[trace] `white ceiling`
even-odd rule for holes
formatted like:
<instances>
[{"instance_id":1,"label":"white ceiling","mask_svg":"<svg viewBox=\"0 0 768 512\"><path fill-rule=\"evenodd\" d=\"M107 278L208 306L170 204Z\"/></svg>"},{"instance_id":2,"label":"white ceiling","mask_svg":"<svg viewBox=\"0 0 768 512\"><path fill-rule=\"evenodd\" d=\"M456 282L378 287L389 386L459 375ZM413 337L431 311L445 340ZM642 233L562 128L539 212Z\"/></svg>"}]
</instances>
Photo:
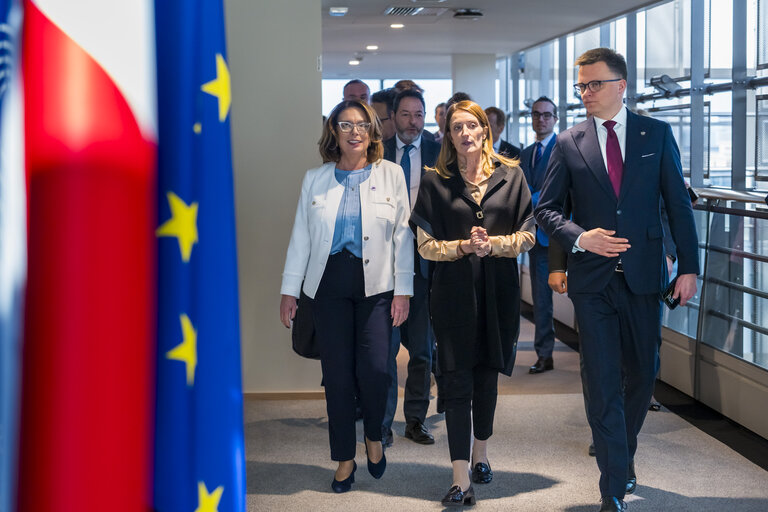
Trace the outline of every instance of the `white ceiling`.
<instances>
[{"instance_id":1,"label":"white ceiling","mask_svg":"<svg viewBox=\"0 0 768 512\"><path fill-rule=\"evenodd\" d=\"M463 0L322 0L323 78L451 78L451 54L509 54L611 18L652 3L646 0ZM385 16L384 11L389 7L418 7L446 9L441 15ZM459 8L482 9L484 16L478 20L453 19L454 10ZM331 17L328 12L330 6L349 7L349 13L343 17ZM363 56L362 65L351 67L348 63L356 54ZM388 26L396 22L404 23L406 27L397 31ZM375 52L367 52L365 46L376 43L380 49Z\"/></svg>"}]
</instances>

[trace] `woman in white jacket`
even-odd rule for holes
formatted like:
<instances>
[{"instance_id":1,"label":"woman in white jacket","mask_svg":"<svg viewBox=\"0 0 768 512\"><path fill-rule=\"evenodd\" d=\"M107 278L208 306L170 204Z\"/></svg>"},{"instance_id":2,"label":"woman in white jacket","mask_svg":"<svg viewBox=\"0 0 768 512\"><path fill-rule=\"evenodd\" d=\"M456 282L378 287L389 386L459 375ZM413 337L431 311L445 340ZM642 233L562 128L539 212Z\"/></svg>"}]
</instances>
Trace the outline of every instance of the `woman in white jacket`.
<instances>
[{"instance_id":1,"label":"woman in white jacket","mask_svg":"<svg viewBox=\"0 0 768 512\"><path fill-rule=\"evenodd\" d=\"M332 485L334 492L347 492L354 482L356 441L355 436L355 396L359 397L363 413L368 470L377 479L385 472L386 460L381 443L381 429L390 379L387 369L392 326L398 326L407 318L413 279L413 240L408 224L410 210L403 170L398 165L382 160L381 127L375 112L368 106L356 101L344 101L335 107L327 119L319 145L324 165L308 171L304 179L286 259L281 289L280 317L287 328L294 317L301 288L314 302L313 308L316 337L320 350L329 422L331 459L339 462Z\"/></svg>"}]
</instances>

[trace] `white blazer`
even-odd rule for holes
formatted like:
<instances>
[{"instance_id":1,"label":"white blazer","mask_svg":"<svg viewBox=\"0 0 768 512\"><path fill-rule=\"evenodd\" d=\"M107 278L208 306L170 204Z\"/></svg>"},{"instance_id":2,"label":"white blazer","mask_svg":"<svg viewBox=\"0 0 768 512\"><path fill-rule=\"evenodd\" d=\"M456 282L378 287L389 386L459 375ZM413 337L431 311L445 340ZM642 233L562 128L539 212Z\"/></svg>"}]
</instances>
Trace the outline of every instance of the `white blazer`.
<instances>
[{"instance_id":1,"label":"white blazer","mask_svg":"<svg viewBox=\"0 0 768 512\"><path fill-rule=\"evenodd\" d=\"M413 295L413 235L408 225L410 208L403 171L399 165L383 160L373 164L369 178L360 185L362 237L362 255L366 297L393 290L395 295ZM335 162L330 162L307 172L304 178L286 258L281 288L281 294L299 297L302 280L306 296L314 298L323 275L332 244L336 219L344 188L335 178Z\"/></svg>"}]
</instances>

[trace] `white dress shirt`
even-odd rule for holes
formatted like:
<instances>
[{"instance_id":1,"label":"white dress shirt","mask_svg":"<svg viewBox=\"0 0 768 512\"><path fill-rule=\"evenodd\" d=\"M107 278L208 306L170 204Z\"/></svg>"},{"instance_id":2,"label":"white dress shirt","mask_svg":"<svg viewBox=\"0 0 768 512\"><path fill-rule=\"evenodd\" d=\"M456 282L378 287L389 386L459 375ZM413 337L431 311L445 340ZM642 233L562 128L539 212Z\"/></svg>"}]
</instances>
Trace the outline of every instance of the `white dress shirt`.
<instances>
[{"instance_id":1,"label":"white dress shirt","mask_svg":"<svg viewBox=\"0 0 768 512\"><path fill-rule=\"evenodd\" d=\"M411 165L410 174L410 183L408 184L410 191L410 204L412 210L414 208L418 193L418 189L420 184L422 164L420 147L422 139L421 134L415 141L410 144L414 147L409 152ZM406 144L400 140L399 135L396 135L396 164L400 164Z\"/></svg>"}]
</instances>

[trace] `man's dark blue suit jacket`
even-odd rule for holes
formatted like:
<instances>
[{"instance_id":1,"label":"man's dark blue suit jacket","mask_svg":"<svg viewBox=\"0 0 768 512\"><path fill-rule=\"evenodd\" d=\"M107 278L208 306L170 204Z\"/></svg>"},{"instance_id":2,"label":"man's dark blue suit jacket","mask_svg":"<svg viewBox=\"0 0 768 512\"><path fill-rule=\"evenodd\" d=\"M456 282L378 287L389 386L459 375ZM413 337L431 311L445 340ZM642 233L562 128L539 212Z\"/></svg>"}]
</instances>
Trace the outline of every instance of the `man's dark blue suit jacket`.
<instances>
[{"instance_id":1,"label":"man's dark blue suit jacket","mask_svg":"<svg viewBox=\"0 0 768 512\"><path fill-rule=\"evenodd\" d=\"M520 166L523 171L531 192L532 204L535 209L540 198L540 192L543 186L548 162L556 142L556 138L554 135L550 140L546 147L543 148L541 157L532 168L531 163L535 148L535 143L523 149L520 156ZM549 245L548 237L545 231L537 226L537 230L536 234L538 243L545 247Z\"/></svg>"},{"instance_id":2,"label":"man's dark blue suit jacket","mask_svg":"<svg viewBox=\"0 0 768 512\"><path fill-rule=\"evenodd\" d=\"M697 235L690 201L682 175L679 150L669 125L661 121L627 112L626 140L623 177L619 197L615 196L601 153L594 121L591 117L559 135L548 164L545 182L535 212L536 221L564 248L570 251L580 234L597 227L617 231L614 236L627 238L631 247L621 257L626 282L634 294L661 293L667 282L659 197L664 198L672 236L677 246L678 274L699 273ZM568 252L568 294L601 292L612 277L619 258L608 258L589 252ZM570 193L572 221L563 214L563 206Z\"/></svg>"}]
</instances>

